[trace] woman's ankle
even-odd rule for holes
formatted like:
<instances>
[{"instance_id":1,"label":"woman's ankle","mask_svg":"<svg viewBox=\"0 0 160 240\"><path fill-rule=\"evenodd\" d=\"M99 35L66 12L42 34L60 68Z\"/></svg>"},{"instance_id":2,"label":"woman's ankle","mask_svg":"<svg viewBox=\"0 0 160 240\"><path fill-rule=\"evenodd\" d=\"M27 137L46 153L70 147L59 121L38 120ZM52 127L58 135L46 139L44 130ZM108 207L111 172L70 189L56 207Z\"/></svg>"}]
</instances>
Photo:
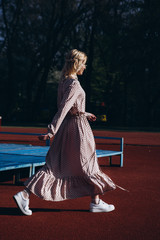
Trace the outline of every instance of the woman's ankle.
<instances>
[{"instance_id":1,"label":"woman's ankle","mask_svg":"<svg viewBox=\"0 0 160 240\"><path fill-rule=\"evenodd\" d=\"M91 202L95 204L99 204L100 198L99 200L99 195L95 195L97 196L91 197Z\"/></svg>"},{"instance_id":2,"label":"woman's ankle","mask_svg":"<svg viewBox=\"0 0 160 240\"><path fill-rule=\"evenodd\" d=\"M30 195L30 193L31 193L28 189L24 189L22 192L22 194L25 200L26 198L26 200L29 199Z\"/></svg>"}]
</instances>

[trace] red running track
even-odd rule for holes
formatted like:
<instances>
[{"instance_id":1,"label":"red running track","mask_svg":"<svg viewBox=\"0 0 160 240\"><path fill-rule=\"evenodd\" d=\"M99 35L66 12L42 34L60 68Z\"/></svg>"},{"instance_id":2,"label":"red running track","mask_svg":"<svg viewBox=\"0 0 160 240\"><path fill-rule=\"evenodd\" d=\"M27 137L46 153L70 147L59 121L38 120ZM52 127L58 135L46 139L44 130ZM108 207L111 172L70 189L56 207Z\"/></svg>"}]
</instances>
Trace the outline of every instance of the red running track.
<instances>
[{"instance_id":1,"label":"red running track","mask_svg":"<svg viewBox=\"0 0 160 240\"><path fill-rule=\"evenodd\" d=\"M95 135L120 137L124 137L125 141L124 150L124 168L114 167L107 167L107 161L103 159L99 160L102 170L106 173L119 185L129 190L129 193L119 189L105 194L102 198L105 201L112 203L116 206L116 210L110 213L92 213L88 212L90 199L86 197L57 203L44 201L32 195L30 206L33 211L33 215L28 217L20 214L11 196L24 188L21 186L15 186L9 182L0 184L0 240L52 240L142 240L160 240L160 177L159 173L160 165L160 133L133 132L111 131L94 131ZM45 132L45 129L33 129L33 132ZM19 129L19 131L31 132L32 129ZM104 144L103 147L109 147Z\"/></svg>"}]
</instances>

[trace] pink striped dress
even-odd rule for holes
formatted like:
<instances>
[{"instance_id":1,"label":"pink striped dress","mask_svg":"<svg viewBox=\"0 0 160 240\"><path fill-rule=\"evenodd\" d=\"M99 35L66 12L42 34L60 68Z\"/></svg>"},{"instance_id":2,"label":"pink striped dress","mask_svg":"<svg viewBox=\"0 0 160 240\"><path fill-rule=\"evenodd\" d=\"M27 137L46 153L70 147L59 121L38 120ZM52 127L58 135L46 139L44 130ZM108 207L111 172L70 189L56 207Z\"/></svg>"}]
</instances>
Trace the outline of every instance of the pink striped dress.
<instances>
[{"instance_id":1,"label":"pink striped dress","mask_svg":"<svg viewBox=\"0 0 160 240\"><path fill-rule=\"evenodd\" d=\"M95 143L93 134L87 119L88 113L85 112L85 93L80 84L77 77L69 78L64 80L59 83L58 92L58 110L51 123L48 127L48 131L50 136L54 135L54 139L46 157L46 164L24 183L27 188L33 193L44 200L59 201L86 196L91 196L104 193L104 192L115 189L117 187L110 178L100 170L97 159Z\"/></svg>"}]
</instances>

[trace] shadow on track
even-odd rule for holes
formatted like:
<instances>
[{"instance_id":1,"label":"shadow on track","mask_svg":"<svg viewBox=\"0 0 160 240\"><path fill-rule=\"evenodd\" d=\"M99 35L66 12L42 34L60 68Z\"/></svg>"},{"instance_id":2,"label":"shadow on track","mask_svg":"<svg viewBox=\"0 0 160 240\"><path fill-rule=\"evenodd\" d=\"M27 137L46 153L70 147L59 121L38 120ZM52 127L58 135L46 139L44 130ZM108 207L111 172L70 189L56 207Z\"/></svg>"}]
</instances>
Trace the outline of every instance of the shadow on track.
<instances>
[{"instance_id":1,"label":"shadow on track","mask_svg":"<svg viewBox=\"0 0 160 240\"><path fill-rule=\"evenodd\" d=\"M79 209L57 209L41 208L32 208L30 209L34 212L32 213L41 212L89 212L89 210ZM4 215L17 216L24 216L19 209L15 207L16 208L10 207L0 207L0 215Z\"/></svg>"}]
</instances>

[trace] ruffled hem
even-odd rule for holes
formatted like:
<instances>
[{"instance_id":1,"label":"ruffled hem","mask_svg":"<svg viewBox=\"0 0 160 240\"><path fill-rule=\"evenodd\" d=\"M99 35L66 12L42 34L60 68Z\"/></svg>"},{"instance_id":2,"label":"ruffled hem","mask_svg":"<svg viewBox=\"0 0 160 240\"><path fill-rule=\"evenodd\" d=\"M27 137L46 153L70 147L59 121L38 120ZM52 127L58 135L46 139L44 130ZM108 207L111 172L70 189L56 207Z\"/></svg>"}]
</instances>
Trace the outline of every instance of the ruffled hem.
<instances>
[{"instance_id":1,"label":"ruffled hem","mask_svg":"<svg viewBox=\"0 0 160 240\"><path fill-rule=\"evenodd\" d=\"M55 178L55 177L52 173L48 171L46 166L43 167L43 168L39 170L36 174L27 180L24 184L30 191L39 197L45 200L50 201L63 201L68 199L72 199L87 196L91 196L100 194L104 194L107 190L108 191L116 189L116 185L113 182L107 175L100 171L95 174L91 176L73 176L61 178Z\"/></svg>"}]
</instances>

